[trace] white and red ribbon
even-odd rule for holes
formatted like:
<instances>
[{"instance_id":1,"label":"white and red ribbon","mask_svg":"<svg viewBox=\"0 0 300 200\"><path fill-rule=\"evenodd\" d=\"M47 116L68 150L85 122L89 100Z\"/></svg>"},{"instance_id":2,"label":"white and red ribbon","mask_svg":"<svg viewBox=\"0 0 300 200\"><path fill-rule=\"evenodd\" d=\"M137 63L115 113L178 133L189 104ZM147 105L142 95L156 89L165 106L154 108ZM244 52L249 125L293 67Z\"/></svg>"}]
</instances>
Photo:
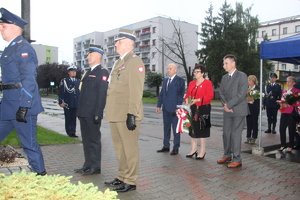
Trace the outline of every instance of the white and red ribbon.
<instances>
[{"instance_id":1,"label":"white and red ribbon","mask_svg":"<svg viewBox=\"0 0 300 200\"><path fill-rule=\"evenodd\" d=\"M176 114L178 119L177 127L176 128L176 132L179 133L177 132L182 133L187 132L188 134L188 130L185 130L183 127L184 123L189 120L187 119L185 111L183 108L179 108L181 109L178 109Z\"/></svg>"}]
</instances>

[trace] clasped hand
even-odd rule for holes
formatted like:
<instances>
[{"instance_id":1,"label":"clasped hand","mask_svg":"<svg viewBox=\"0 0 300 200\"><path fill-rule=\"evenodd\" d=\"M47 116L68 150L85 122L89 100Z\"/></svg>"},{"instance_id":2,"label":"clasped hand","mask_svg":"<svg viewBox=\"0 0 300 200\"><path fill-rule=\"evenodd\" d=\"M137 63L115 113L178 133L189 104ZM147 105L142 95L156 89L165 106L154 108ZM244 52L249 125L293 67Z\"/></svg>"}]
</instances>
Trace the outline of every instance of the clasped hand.
<instances>
[{"instance_id":1,"label":"clasped hand","mask_svg":"<svg viewBox=\"0 0 300 200\"><path fill-rule=\"evenodd\" d=\"M225 112L229 112L233 113L233 110L228 108L226 103L225 105L224 103L223 109Z\"/></svg>"}]
</instances>

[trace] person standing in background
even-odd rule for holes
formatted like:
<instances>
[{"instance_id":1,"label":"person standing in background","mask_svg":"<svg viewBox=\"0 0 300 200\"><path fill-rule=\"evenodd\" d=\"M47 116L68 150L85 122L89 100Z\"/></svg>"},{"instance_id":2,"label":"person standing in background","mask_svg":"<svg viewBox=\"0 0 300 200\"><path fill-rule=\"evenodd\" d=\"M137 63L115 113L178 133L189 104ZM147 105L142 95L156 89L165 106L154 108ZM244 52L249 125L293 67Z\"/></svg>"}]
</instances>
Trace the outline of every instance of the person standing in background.
<instances>
[{"instance_id":1,"label":"person standing in background","mask_svg":"<svg viewBox=\"0 0 300 200\"><path fill-rule=\"evenodd\" d=\"M271 133L276 134L276 127L278 110L280 107L280 106L276 101L280 100L282 92L281 86L280 85L276 83L277 75L276 73L270 73L270 83L265 86L265 94L266 98L264 100L264 105L266 108L267 117L268 123L268 129L264 132L267 133Z\"/></svg>"},{"instance_id":2,"label":"person standing in background","mask_svg":"<svg viewBox=\"0 0 300 200\"><path fill-rule=\"evenodd\" d=\"M250 114L246 116L247 128L247 133L246 138L247 136L247 141L244 143L251 144L255 144L258 134L258 119L260 108L260 98L254 98L254 96L258 96L260 95L260 89L258 85L257 86L258 82L256 76L252 75L251 75L249 76L248 77L248 84L247 101L250 113Z\"/></svg>"},{"instance_id":3,"label":"person standing in background","mask_svg":"<svg viewBox=\"0 0 300 200\"><path fill-rule=\"evenodd\" d=\"M44 111L41 102L38 85L36 81L38 62L35 50L33 48L22 36L23 29L27 22L21 18L5 9L1 7L0 11L2 15L0 19L0 30L3 40L7 41L7 46L4 50L0 59L2 75L2 82L1 87L3 91L3 97L0 103L0 142L3 141L14 128L22 144L22 147L28 158L29 163L33 171L40 175L46 175L47 173L45 169L43 155L37 140L36 136L37 118L38 114Z\"/></svg>"},{"instance_id":4,"label":"person standing in background","mask_svg":"<svg viewBox=\"0 0 300 200\"><path fill-rule=\"evenodd\" d=\"M80 80L76 78L76 70L77 70L76 66L71 66L67 68L69 77L61 80L59 88L59 104L61 108L62 106L64 110L65 122L65 129L68 136L73 137L78 137L76 134L76 115L78 102L80 94L79 88Z\"/></svg>"},{"instance_id":5,"label":"person standing in background","mask_svg":"<svg viewBox=\"0 0 300 200\"><path fill-rule=\"evenodd\" d=\"M164 79L161 91L159 95L156 111L157 114L159 114L162 106L163 115L164 133L163 145L162 149L156 151L159 152L169 152L170 148L170 143L171 129L173 129L173 134L174 138L173 143L173 149L170 155L177 155L179 151L180 143L180 133L176 133L176 128L178 120L177 116L174 114L177 108L177 105L182 105L185 88L185 83L184 79L176 75L177 71L177 67L174 63L170 63L167 68L167 72L169 77L170 78Z\"/></svg>"}]
</instances>

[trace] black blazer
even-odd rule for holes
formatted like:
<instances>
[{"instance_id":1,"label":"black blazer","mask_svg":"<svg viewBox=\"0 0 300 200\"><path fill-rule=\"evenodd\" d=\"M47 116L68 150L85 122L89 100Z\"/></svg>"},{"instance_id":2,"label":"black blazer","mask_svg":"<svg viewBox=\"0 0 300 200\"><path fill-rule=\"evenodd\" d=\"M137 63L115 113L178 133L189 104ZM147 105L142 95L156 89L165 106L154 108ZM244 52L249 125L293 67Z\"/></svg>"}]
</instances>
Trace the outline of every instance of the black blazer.
<instances>
[{"instance_id":1,"label":"black blazer","mask_svg":"<svg viewBox=\"0 0 300 200\"><path fill-rule=\"evenodd\" d=\"M85 75L82 79L81 93L77 110L77 116L80 117L89 117L98 116L103 119L103 112L106 102L106 97L108 85L108 78L109 74L107 70L100 65L96 66L92 71L86 73Z\"/></svg>"}]
</instances>

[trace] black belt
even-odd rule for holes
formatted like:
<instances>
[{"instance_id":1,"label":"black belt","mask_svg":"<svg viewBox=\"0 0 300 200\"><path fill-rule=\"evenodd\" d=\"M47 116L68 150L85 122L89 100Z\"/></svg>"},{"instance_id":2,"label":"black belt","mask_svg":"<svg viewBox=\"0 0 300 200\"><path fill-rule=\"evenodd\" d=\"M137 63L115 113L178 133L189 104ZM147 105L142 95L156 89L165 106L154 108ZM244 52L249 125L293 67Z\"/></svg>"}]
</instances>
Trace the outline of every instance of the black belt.
<instances>
[{"instance_id":1,"label":"black belt","mask_svg":"<svg viewBox=\"0 0 300 200\"><path fill-rule=\"evenodd\" d=\"M13 89L17 89L22 88L22 83L20 82L13 84L0 84L0 85L2 89L2 90Z\"/></svg>"}]
</instances>

